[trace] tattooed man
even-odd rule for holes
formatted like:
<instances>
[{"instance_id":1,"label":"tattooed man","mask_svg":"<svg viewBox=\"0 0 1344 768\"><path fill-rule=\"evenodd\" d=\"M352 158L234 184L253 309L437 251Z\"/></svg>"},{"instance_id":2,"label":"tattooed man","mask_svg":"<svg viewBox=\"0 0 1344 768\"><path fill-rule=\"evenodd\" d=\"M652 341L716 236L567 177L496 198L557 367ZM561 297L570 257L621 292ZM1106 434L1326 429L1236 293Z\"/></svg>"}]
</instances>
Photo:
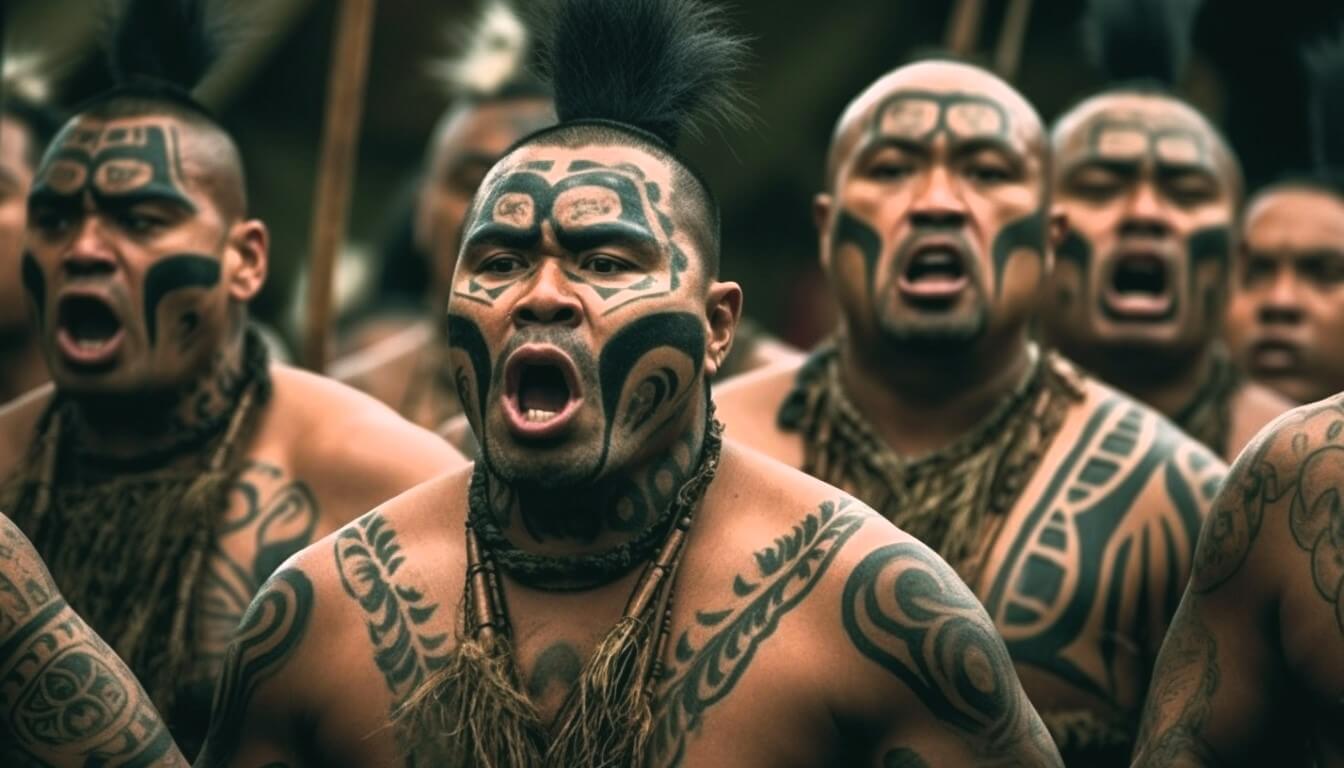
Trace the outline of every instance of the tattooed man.
<instances>
[{"instance_id":1,"label":"tattooed man","mask_svg":"<svg viewBox=\"0 0 1344 768\"><path fill-rule=\"evenodd\" d=\"M7 79L0 87L0 403L5 403L46 382L48 377L36 330L26 309L22 286L20 260L23 247L28 192L43 149L60 123L54 114L37 100L22 93L19 86Z\"/></svg>"},{"instance_id":2,"label":"tattooed man","mask_svg":"<svg viewBox=\"0 0 1344 768\"><path fill-rule=\"evenodd\" d=\"M240 157L229 135L185 90L139 81L97 98L63 127L40 163L28 202L28 236L22 277L54 383L0 411L0 505L38 548L66 599L131 666L189 755L200 745L223 652L252 595L284 558L382 501L460 462L460 457L431 433L412 426L375 401L327 380L267 362L263 345L247 327L246 303L260 288L267 272L267 227L248 215ZM142 52L166 42L146 39L125 28L119 38ZM124 24L144 18L133 5Z\"/></svg>"},{"instance_id":3,"label":"tattooed man","mask_svg":"<svg viewBox=\"0 0 1344 768\"><path fill-rule=\"evenodd\" d=\"M1089 0L1084 28L1091 33L1088 48L1112 86L1067 111L1053 127L1053 193L1071 228L1057 250L1058 261L1045 298L1042 328L1046 340L1088 370L1168 416L1187 433L1230 461L1259 429L1292 405L1265 387L1243 381L1220 340L1230 281L1229 264L1234 247L1234 220L1243 190L1239 164L1227 143L1203 115L1174 95L1184 72L1199 3L1155 0Z\"/></svg>"},{"instance_id":4,"label":"tattooed man","mask_svg":"<svg viewBox=\"0 0 1344 768\"><path fill-rule=\"evenodd\" d=\"M57 768L77 768L84 765L162 767L186 765L145 692L122 662L65 602L31 544L6 516L0 514L0 733L11 739L22 758Z\"/></svg>"},{"instance_id":5,"label":"tattooed man","mask_svg":"<svg viewBox=\"0 0 1344 768\"><path fill-rule=\"evenodd\" d=\"M734 109L726 78L742 55L741 43L719 31L717 12L693 0L564 0L549 21L559 125L526 138L490 170L469 213L448 312L454 380L483 450L475 469L423 484L291 559L256 599L229 654L204 758L204 765L391 765L400 760L434 766L797 766L1058 765L1058 757L1021 689L1001 641L971 592L935 554L841 492L720 438L706 384L730 346L741 303L739 286L717 280L718 211L705 184L670 147L690 113Z\"/></svg>"},{"instance_id":6,"label":"tattooed man","mask_svg":"<svg viewBox=\"0 0 1344 768\"><path fill-rule=\"evenodd\" d=\"M1185 579L1199 521L1225 466L1152 411L1077 373L1062 358L1041 352L1027 340L1032 301L1050 263L1049 234L1062 223L1048 214L1044 129L1031 106L1007 84L975 66L935 61L905 66L878 80L852 103L838 123L829 158L829 188L815 199L821 258L842 311L840 333L799 369L726 384L716 396L730 435L856 495L938 552L959 571L996 621L1028 692L1072 765L1119 765L1128 755L1150 665Z\"/></svg>"},{"instance_id":7,"label":"tattooed man","mask_svg":"<svg viewBox=\"0 0 1344 768\"><path fill-rule=\"evenodd\" d=\"M1237 460L1202 532L1189 585L1161 651L1145 711L1136 756L1136 766L1344 766L1344 511L1339 502L1344 474L1344 397L1337 396L1291 411L1260 434Z\"/></svg>"}]
</instances>

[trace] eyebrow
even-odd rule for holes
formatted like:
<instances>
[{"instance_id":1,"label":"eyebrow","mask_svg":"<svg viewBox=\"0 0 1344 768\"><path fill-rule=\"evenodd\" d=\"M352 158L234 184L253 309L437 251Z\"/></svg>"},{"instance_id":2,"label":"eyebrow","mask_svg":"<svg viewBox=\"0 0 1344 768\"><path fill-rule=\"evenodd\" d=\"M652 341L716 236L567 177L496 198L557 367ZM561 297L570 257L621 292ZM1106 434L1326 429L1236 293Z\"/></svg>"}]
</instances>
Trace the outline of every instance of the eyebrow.
<instances>
[{"instance_id":1,"label":"eyebrow","mask_svg":"<svg viewBox=\"0 0 1344 768\"><path fill-rule=\"evenodd\" d=\"M657 253L661 252L657 239L645 228L625 222L603 222L595 225L563 229L556 227L556 240L567 250L576 253L607 246L623 246L632 250Z\"/></svg>"},{"instance_id":2,"label":"eyebrow","mask_svg":"<svg viewBox=\"0 0 1344 768\"><path fill-rule=\"evenodd\" d=\"M1075 162L1065 172L1065 179L1071 179L1078 174L1088 169L1097 168L1120 175L1132 176L1138 173L1141 164L1139 159L1109 159L1093 156Z\"/></svg>"},{"instance_id":3,"label":"eyebrow","mask_svg":"<svg viewBox=\"0 0 1344 768\"><path fill-rule=\"evenodd\" d=\"M110 195L92 190L95 205L101 208L110 208L119 210L133 207L144 204L163 204L180 210L189 214L194 214L199 210L194 202L181 193L171 194L163 192L147 191L134 191L124 194Z\"/></svg>"},{"instance_id":4,"label":"eyebrow","mask_svg":"<svg viewBox=\"0 0 1344 768\"><path fill-rule=\"evenodd\" d=\"M541 239L540 227L522 229L493 222L489 222L473 229L465 239L464 248L492 246L513 249L526 249L535 247Z\"/></svg>"},{"instance_id":5,"label":"eyebrow","mask_svg":"<svg viewBox=\"0 0 1344 768\"><path fill-rule=\"evenodd\" d=\"M955 141L951 147L951 152L956 155L974 154L984 151L998 152L1017 165L1023 165L1026 161L1025 154L1008 142L1000 138L991 136L975 136Z\"/></svg>"}]
</instances>

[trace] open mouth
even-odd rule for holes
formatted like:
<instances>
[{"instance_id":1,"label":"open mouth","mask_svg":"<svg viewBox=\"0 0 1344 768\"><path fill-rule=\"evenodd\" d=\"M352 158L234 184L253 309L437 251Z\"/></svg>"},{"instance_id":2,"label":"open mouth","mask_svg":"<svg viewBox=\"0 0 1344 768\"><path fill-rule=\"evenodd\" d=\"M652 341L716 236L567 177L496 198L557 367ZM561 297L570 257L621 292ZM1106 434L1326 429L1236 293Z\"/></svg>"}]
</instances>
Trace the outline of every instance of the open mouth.
<instances>
[{"instance_id":1,"label":"open mouth","mask_svg":"<svg viewBox=\"0 0 1344 768\"><path fill-rule=\"evenodd\" d=\"M1170 289L1172 281L1168 262L1156 254L1136 253L1118 256L1112 269L1109 283L1104 292L1106 306L1112 315L1140 319L1156 319L1168 316L1173 307L1173 297Z\"/></svg>"},{"instance_id":2,"label":"open mouth","mask_svg":"<svg viewBox=\"0 0 1344 768\"><path fill-rule=\"evenodd\" d=\"M556 437L571 422L581 402L577 376L574 365L564 353L553 347L522 347L511 356L505 368L505 411L510 428L517 436L535 439Z\"/></svg>"},{"instance_id":3,"label":"open mouth","mask_svg":"<svg viewBox=\"0 0 1344 768\"><path fill-rule=\"evenodd\" d=\"M57 327L57 340L61 353L69 362L84 366L97 366L109 363L115 356L124 337L124 329L122 323L109 304L97 297L86 295L73 295L62 298L58 306Z\"/></svg>"},{"instance_id":4,"label":"open mouth","mask_svg":"<svg viewBox=\"0 0 1344 768\"><path fill-rule=\"evenodd\" d=\"M1298 345L1288 341L1267 339L1255 342L1251 347L1248 362L1253 375L1272 376L1290 374L1298 370L1302 362L1302 351Z\"/></svg>"},{"instance_id":5,"label":"open mouth","mask_svg":"<svg viewBox=\"0 0 1344 768\"><path fill-rule=\"evenodd\" d=\"M961 249L949 244L921 245L909 258L898 281L901 293L907 297L915 300L944 302L959 296L968 283L965 256Z\"/></svg>"}]
</instances>

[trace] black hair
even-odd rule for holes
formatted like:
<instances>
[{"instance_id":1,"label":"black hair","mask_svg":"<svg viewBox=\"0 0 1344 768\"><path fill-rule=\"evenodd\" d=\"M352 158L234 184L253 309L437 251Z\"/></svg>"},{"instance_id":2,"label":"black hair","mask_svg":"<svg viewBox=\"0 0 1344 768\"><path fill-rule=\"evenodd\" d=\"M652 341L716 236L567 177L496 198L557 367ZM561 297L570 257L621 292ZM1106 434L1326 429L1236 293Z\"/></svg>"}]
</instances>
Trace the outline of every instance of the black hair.
<instances>
[{"instance_id":1,"label":"black hair","mask_svg":"<svg viewBox=\"0 0 1344 768\"><path fill-rule=\"evenodd\" d=\"M512 149L531 144L570 146L597 143L631 146L648 152L673 167L676 187L692 201L673 204L704 256L710 274L717 273L720 243L718 206L708 182L674 149L682 134L701 135L701 125L744 125L747 121L742 94L732 81L746 63L746 40L727 32L723 12L704 0L553 0L532 27L549 31L542 43L543 72L551 84L559 124L523 138Z\"/></svg>"},{"instance_id":2,"label":"black hair","mask_svg":"<svg viewBox=\"0 0 1344 768\"><path fill-rule=\"evenodd\" d=\"M1154 90L1171 92L1182 79L1191 54L1193 28L1202 0L1089 0L1083 23L1084 39L1090 58L1113 88L1128 90L1145 87Z\"/></svg>"}]
</instances>

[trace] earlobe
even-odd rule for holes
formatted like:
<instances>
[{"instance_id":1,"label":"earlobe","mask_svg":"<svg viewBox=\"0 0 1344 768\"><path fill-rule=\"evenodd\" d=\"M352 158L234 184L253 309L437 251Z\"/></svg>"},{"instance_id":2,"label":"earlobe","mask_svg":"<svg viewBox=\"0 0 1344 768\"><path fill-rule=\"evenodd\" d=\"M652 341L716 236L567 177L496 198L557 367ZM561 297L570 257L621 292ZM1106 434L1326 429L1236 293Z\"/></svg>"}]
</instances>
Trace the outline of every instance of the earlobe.
<instances>
[{"instance_id":1,"label":"earlobe","mask_svg":"<svg viewBox=\"0 0 1344 768\"><path fill-rule=\"evenodd\" d=\"M241 303L249 302L261 289L267 276L268 262L269 233L264 223L254 219L236 223L230 233L227 255L232 263L228 277L228 288L231 298Z\"/></svg>"},{"instance_id":2,"label":"earlobe","mask_svg":"<svg viewBox=\"0 0 1344 768\"><path fill-rule=\"evenodd\" d=\"M814 196L812 207L813 220L818 234L818 250L820 262L823 270L828 270L830 258L829 239L829 233L831 229L831 218L835 200L831 194L822 192Z\"/></svg>"},{"instance_id":3,"label":"earlobe","mask_svg":"<svg viewBox=\"0 0 1344 768\"><path fill-rule=\"evenodd\" d=\"M710 286L706 304L706 310L709 327L709 334L704 365L707 378L712 378L718 373L730 350L742 312L743 296L740 286L734 282L715 282Z\"/></svg>"}]
</instances>

